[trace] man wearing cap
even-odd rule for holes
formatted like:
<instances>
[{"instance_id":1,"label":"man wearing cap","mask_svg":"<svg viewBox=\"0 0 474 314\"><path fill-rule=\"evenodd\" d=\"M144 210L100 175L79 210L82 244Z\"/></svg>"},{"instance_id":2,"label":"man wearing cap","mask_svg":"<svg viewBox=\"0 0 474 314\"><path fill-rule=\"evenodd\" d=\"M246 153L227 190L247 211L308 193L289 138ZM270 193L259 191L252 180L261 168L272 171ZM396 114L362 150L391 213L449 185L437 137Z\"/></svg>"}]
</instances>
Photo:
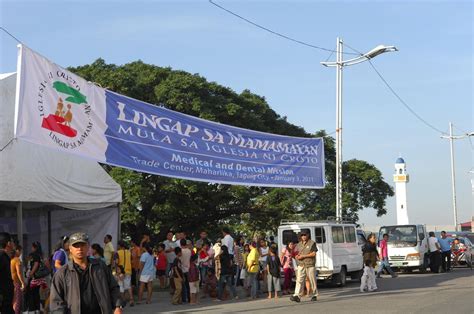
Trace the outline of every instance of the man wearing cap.
<instances>
[{"instance_id":1,"label":"man wearing cap","mask_svg":"<svg viewBox=\"0 0 474 314\"><path fill-rule=\"evenodd\" d=\"M310 239L307 231L301 231L300 235L301 239L296 248L297 252L297 256L295 258L297 261L297 277L295 290L294 295L290 297L290 300L296 302L300 302L300 296L305 284L306 277L308 277L311 286L311 290L313 294L311 301L317 301L318 292L317 288L315 268L316 257L316 253L318 250L315 242Z\"/></svg>"},{"instance_id":2,"label":"man wearing cap","mask_svg":"<svg viewBox=\"0 0 474 314\"><path fill-rule=\"evenodd\" d=\"M84 233L75 233L70 236L70 252L72 259L69 263L60 268L54 275L51 286L51 292L50 309L51 313L78 313L97 314L101 313L112 314L122 314L119 286L113 277L109 268L100 259L89 259L87 255L89 248L89 241L88 236Z\"/></svg>"}]
</instances>

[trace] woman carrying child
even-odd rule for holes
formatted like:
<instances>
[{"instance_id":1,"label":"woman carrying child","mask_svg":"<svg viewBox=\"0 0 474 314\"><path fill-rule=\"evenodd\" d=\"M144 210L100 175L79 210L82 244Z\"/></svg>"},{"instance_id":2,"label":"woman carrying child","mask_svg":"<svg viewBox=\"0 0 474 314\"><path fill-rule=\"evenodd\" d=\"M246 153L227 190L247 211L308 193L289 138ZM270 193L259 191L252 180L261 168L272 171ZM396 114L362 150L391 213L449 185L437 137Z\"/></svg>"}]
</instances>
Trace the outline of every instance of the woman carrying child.
<instances>
[{"instance_id":1,"label":"woman carrying child","mask_svg":"<svg viewBox=\"0 0 474 314\"><path fill-rule=\"evenodd\" d=\"M368 236L368 242L364 246L362 250L363 252L364 272L361 281L360 291L363 292L367 291L371 292L377 290L376 279L374 268L377 263L378 255L376 243L376 237L373 233Z\"/></svg>"}]
</instances>

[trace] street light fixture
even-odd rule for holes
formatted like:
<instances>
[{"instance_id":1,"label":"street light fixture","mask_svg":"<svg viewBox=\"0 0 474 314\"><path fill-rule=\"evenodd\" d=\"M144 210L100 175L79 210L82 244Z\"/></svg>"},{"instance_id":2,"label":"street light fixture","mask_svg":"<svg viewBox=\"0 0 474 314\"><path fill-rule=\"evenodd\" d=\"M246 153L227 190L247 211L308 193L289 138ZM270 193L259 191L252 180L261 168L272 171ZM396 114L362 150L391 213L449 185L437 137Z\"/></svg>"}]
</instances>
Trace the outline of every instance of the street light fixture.
<instances>
[{"instance_id":1,"label":"street light fixture","mask_svg":"<svg viewBox=\"0 0 474 314\"><path fill-rule=\"evenodd\" d=\"M371 50L370 51L355 58L343 61L343 42L342 38L337 38L336 58L336 62L321 62L321 64L327 67L336 67L337 72L336 73L336 218L338 221L342 221L342 71L343 67L357 64L371 59L381 54L388 52L399 51L395 46L390 46L380 45Z\"/></svg>"}]
</instances>

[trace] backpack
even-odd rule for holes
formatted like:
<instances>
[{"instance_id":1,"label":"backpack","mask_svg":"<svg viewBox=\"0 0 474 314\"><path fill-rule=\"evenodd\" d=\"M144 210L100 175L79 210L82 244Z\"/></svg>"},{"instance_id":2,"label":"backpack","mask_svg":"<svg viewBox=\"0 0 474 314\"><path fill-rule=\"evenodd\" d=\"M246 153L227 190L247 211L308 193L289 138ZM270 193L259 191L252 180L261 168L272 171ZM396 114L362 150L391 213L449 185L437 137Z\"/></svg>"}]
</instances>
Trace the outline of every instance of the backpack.
<instances>
[{"instance_id":1,"label":"backpack","mask_svg":"<svg viewBox=\"0 0 474 314\"><path fill-rule=\"evenodd\" d=\"M39 266L34 275L34 279L38 279L43 278L49 275L50 275L50 271L46 266L43 260L41 259L39 263Z\"/></svg>"}]
</instances>

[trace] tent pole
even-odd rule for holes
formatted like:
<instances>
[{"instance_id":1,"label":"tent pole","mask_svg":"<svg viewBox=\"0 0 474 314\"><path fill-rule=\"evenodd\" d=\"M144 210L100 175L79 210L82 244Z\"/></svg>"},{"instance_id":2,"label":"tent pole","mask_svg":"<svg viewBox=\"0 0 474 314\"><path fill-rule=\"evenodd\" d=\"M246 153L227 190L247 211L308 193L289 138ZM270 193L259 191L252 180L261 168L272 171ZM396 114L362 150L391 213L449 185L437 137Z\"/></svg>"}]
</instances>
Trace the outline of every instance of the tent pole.
<instances>
[{"instance_id":1,"label":"tent pole","mask_svg":"<svg viewBox=\"0 0 474 314\"><path fill-rule=\"evenodd\" d=\"M21 200L17 205L17 235L19 244L23 247L24 246L23 239L23 208Z\"/></svg>"},{"instance_id":2,"label":"tent pole","mask_svg":"<svg viewBox=\"0 0 474 314\"><path fill-rule=\"evenodd\" d=\"M49 208L47 208L47 212L48 232L48 252L49 254L52 253L52 245L51 228L51 209Z\"/></svg>"},{"instance_id":3,"label":"tent pole","mask_svg":"<svg viewBox=\"0 0 474 314\"><path fill-rule=\"evenodd\" d=\"M118 217L118 226L117 231L118 229L117 239L121 239L121 212L120 203L117 203Z\"/></svg>"}]
</instances>

